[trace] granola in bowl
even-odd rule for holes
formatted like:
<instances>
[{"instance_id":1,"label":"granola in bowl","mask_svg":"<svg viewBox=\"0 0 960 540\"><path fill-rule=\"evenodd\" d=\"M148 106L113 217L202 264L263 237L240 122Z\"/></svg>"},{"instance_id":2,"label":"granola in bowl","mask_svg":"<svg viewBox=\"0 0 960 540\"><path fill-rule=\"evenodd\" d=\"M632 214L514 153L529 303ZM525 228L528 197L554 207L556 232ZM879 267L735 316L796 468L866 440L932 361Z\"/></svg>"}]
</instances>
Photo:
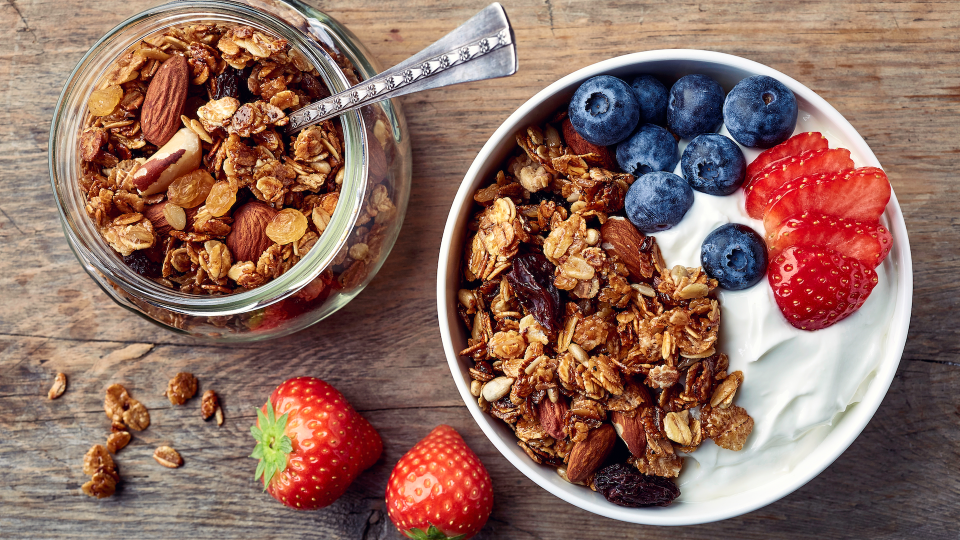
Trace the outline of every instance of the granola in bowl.
<instances>
[{"instance_id":1,"label":"granola in bowl","mask_svg":"<svg viewBox=\"0 0 960 540\"><path fill-rule=\"evenodd\" d=\"M728 373L728 358L717 349L722 309L713 292L718 284L699 268L667 265L653 236L644 236L623 216L624 198L635 177L608 166L599 154L577 154L562 112L542 126L529 126L517 136L517 146L491 184L474 192L475 207L463 249L457 311L470 337L460 355L472 360L470 389L482 410L507 423L531 460L555 467L563 479L598 491L615 504L634 507L668 505L679 493L672 481L683 467L683 455L694 451L708 437L725 450L740 450L753 427L753 418L733 402L744 375L739 371Z\"/></svg>"}]
</instances>

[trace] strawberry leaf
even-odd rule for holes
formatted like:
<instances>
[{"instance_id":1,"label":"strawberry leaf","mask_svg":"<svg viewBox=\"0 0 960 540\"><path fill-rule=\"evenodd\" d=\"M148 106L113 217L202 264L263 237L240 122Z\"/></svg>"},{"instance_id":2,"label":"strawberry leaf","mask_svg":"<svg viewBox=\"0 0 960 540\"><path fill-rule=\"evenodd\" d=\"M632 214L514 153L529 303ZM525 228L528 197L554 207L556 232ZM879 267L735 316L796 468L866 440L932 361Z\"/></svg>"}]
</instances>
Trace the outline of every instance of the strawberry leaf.
<instances>
[{"instance_id":1,"label":"strawberry leaf","mask_svg":"<svg viewBox=\"0 0 960 540\"><path fill-rule=\"evenodd\" d=\"M251 433L257 443L250 457L254 458L259 460L255 474L255 479L260 479L262 475L265 490L276 474L286 469L288 456L293 450L292 440L284 433L288 419L288 413L276 418L272 403L268 401L266 405L267 413L263 413L262 409L257 409L257 413L259 426L251 426Z\"/></svg>"},{"instance_id":2,"label":"strawberry leaf","mask_svg":"<svg viewBox=\"0 0 960 540\"><path fill-rule=\"evenodd\" d=\"M464 539L466 535L463 534L449 537L435 526L431 524L426 532L418 528L411 528L403 533L408 537L415 540L460 540Z\"/></svg>"}]
</instances>

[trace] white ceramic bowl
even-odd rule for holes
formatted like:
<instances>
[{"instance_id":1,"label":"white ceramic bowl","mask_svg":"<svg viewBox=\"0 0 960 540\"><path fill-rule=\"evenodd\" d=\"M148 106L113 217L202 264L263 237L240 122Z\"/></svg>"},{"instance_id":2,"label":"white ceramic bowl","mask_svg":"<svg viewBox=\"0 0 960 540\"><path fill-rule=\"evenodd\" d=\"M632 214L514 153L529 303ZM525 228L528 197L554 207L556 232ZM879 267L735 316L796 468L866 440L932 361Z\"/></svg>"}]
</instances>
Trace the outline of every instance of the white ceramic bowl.
<instances>
[{"instance_id":1,"label":"white ceramic bowl","mask_svg":"<svg viewBox=\"0 0 960 540\"><path fill-rule=\"evenodd\" d=\"M792 78L759 63L722 53L694 50L656 50L625 55L588 66L553 83L526 102L503 123L483 147L467 173L453 203L443 234L438 270L438 312L444 350L454 379L465 403L480 427L502 454L523 474L554 495L585 510L617 520L652 525L688 525L721 520L746 513L771 503L801 487L832 463L858 436L877 410L895 374L907 336L912 300L912 266L907 233L900 208L894 194L887 207L884 220L894 236L894 246L889 258L895 270L896 293L894 312L887 341L886 354L860 403L848 409L823 440L789 472L763 484L707 502L687 503L678 501L666 508L625 508L613 504L586 488L564 482L551 467L535 464L517 444L515 436L503 421L482 412L470 391L469 361L456 353L466 347L467 333L456 313L462 248L473 203L472 196L476 189L488 184L516 144L514 135L527 126L541 123L567 103L578 86L588 78L602 74L627 77L642 73L651 73L669 81L691 73L712 75L728 92L742 78L759 74L775 77L793 91L802 110L813 115L851 150L859 166L881 166L859 133L834 108L812 91Z\"/></svg>"}]
</instances>

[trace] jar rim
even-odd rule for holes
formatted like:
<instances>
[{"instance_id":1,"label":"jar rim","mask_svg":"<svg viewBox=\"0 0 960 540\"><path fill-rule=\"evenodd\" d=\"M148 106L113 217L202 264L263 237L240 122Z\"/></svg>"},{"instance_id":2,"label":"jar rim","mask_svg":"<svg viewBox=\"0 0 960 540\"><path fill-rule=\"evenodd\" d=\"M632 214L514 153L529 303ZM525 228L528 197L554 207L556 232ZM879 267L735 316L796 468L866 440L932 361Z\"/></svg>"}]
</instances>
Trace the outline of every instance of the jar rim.
<instances>
[{"instance_id":1,"label":"jar rim","mask_svg":"<svg viewBox=\"0 0 960 540\"><path fill-rule=\"evenodd\" d=\"M106 275L112 284L157 307L186 315L212 317L238 314L261 308L289 297L316 279L333 261L346 244L362 209L363 196L367 185L368 137L365 121L359 109L340 116L343 133L344 155L344 176L337 207L327 228L307 255L282 275L260 287L227 295L196 295L170 289L131 270L105 241L83 209L84 200L79 189L77 145L63 142L79 135L86 108L87 97L108 67L140 39L173 26L204 21L244 23L283 37L317 68L326 86L335 94L352 86L333 58L308 35L273 13L237 2L221 0L178 0L143 11L123 21L100 38L84 55L70 74L60 94L51 124L48 159L52 185L63 228L72 249L84 268L105 291L116 299L116 291L107 290L99 278ZM78 102L80 112L67 110ZM73 112L69 120L64 116Z\"/></svg>"}]
</instances>

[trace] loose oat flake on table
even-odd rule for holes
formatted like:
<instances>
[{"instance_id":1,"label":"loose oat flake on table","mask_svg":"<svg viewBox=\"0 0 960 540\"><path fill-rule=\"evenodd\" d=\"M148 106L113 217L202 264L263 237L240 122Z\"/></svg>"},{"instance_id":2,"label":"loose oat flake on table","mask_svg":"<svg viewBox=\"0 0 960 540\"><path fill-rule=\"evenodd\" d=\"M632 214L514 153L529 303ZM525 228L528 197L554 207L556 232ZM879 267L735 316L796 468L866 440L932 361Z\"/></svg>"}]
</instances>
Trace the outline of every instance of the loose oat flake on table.
<instances>
[{"instance_id":1,"label":"loose oat flake on table","mask_svg":"<svg viewBox=\"0 0 960 540\"><path fill-rule=\"evenodd\" d=\"M327 121L291 136L284 133L289 112L330 95L313 66L284 40L244 25L198 24L167 29L141 40L110 67L88 99L88 116L79 138L81 163L79 183L86 200L85 209L107 243L138 273L169 288L193 294L226 294L256 288L280 276L305 257L325 230L337 206L344 173L343 133L339 121ZM386 227L396 211L381 170L373 162L365 203L348 246L334 261L334 274L322 276L323 283L352 288L367 276L366 262L375 258ZM371 125L384 123L380 109L371 109ZM371 138L372 154L379 157L384 150Z\"/></svg>"},{"instance_id":2,"label":"loose oat flake on table","mask_svg":"<svg viewBox=\"0 0 960 540\"><path fill-rule=\"evenodd\" d=\"M692 453L708 438L723 448L740 451L753 426L753 419L732 401L744 378L741 372L728 373L728 358L717 350L722 306L712 294L718 283L700 269L666 265L653 236L645 236L623 217L624 197L635 177L611 167L610 160L594 153L578 154L572 149L588 148L573 130L563 130L564 112L542 126L530 126L517 136L518 146L489 185L475 192L476 207L464 246L458 312L469 333L467 346L459 355L471 358L471 391L483 410L509 424L523 449L533 461L555 467L565 480L591 488L615 504L632 507L667 506L680 494L673 481L681 472L684 454Z\"/></svg>"}]
</instances>

